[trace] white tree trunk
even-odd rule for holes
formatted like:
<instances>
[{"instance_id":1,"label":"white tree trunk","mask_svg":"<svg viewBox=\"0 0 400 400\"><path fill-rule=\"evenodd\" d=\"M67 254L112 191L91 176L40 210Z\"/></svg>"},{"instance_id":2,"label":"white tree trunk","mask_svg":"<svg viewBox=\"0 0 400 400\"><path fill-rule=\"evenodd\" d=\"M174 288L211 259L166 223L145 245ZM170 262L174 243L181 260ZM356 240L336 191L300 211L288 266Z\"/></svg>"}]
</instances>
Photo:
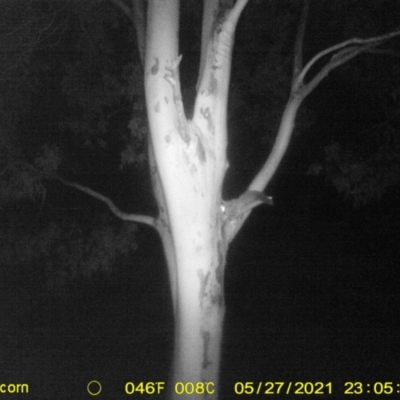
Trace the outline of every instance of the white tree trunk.
<instances>
[{"instance_id":1,"label":"white tree trunk","mask_svg":"<svg viewBox=\"0 0 400 400\"><path fill-rule=\"evenodd\" d=\"M158 1L154 0L148 4L145 68L145 85L147 106L151 135L151 159L153 183L160 211L157 224L167 256L174 305L175 323L175 342L173 364L169 385L169 398L217 398L223 323L225 309L223 287L225 260L228 244L225 238L225 216L221 207L222 182L227 168L226 153L226 111L233 33L238 16L246 1L240 1L241 7L228 10L218 27L218 1L207 1L204 8L202 65L193 119L187 121L183 108L179 76L178 34L179 0ZM185 387L190 393L179 393ZM183 387L179 382L189 385Z\"/></svg>"}]
</instances>

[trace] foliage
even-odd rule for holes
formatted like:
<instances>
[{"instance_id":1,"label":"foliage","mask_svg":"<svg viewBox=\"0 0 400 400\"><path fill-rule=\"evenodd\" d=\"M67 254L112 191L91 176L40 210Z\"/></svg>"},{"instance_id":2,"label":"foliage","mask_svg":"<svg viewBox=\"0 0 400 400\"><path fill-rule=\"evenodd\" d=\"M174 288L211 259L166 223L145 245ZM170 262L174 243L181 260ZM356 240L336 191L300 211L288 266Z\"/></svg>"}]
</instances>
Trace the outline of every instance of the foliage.
<instances>
[{"instance_id":1,"label":"foliage","mask_svg":"<svg viewBox=\"0 0 400 400\"><path fill-rule=\"evenodd\" d=\"M391 187L400 182L400 146L398 133L387 129L384 133L384 140L373 152L368 155L360 155L360 150L344 148L337 142L329 145L325 147L326 157L326 172L332 183L337 190L342 193L353 202L355 206L365 205L374 200L380 200L383 194Z\"/></svg>"},{"instance_id":2,"label":"foliage","mask_svg":"<svg viewBox=\"0 0 400 400\"><path fill-rule=\"evenodd\" d=\"M107 214L102 216L93 226L89 226L84 222L73 219L63 219L44 224L39 228L36 226L28 227L25 221L25 230L16 224L0 229L0 264L5 268L15 268L21 265L25 270L36 268L37 274L44 273L46 277L46 288L56 294L64 294L69 283L79 279L91 279L94 274L109 274L114 270L116 261L136 250L135 234L137 229L135 224L117 222Z\"/></svg>"},{"instance_id":3,"label":"foliage","mask_svg":"<svg viewBox=\"0 0 400 400\"><path fill-rule=\"evenodd\" d=\"M44 195L45 189L43 180L57 172L66 175L98 172L99 168L114 163L114 171L130 164L142 165L146 158L147 123L144 102L141 65L132 56L132 26L114 5L108 2L77 2L66 1L44 7L37 3L21 10L10 2L3 10L8 17L2 23L3 33L1 40L6 37L16 44L11 57L6 57L0 79L6 86L2 87L0 102L0 202L16 201L24 198L35 199ZM7 52L7 41L0 41L0 51ZM25 46L29 51L25 54Z\"/></svg>"},{"instance_id":4,"label":"foliage","mask_svg":"<svg viewBox=\"0 0 400 400\"><path fill-rule=\"evenodd\" d=\"M35 200L39 197L44 196L46 191L44 183L44 179L52 178L60 165L62 158L58 147L45 144L42 148L40 153L32 163L25 161L18 149L9 144L6 146L2 147L2 159L4 163L4 167L0 175L0 207L8 203L26 199Z\"/></svg>"},{"instance_id":5,"label":"foliage","mask_svg":"<svg viewBox=\"0 0 400 400\"><path fill-rule=\"evenodd\" d=\"M321 171L339 192L356 207L365 205L372 201L378 201L389 190L400 183L400 98L398 94L400 86L399 59L392 56L396 54L395 45L390 49L384 50L382 54L367 55L355 61L352 65L346 66L338 74L339 82L347 92L340 91L342 104L336 106L334 120L335 124L331 125L327 119L327 135L331 135L331 142L324 146L324 153ZM336 92L333 92L331 100L335 101Z\"/></svg>"},{"instance_id":6,"label":"foliage","mask_svg":"<svg viewBox=\"0 0 400 400\"><path fill-rule=\"evenodd\" d=\"M133 115L129 122L128 126L130 134L123 137L127 145L121 153L121 158L120 167L122 168L129 165L142 166L147 159L147 143L146 139L149 135L147 117L144 99L144 86L142 77L143 73L141 64L138 62L127 65L124 69L124 75L126 75L128 84L127 89L128 98L133 102Z\"/></svg>"},{"instance_id":7,"label":"foliage","mask_svg":"<svg viewBox=\"0 0 400 400\"><path fill-rule=\"evenodd\" d=\"M44 195L45 189L43 182L43 171L35 165L32 159L28 154L32 150L31 141L27 141L22 132L24 124L33 111L33 98L39 87L39 76L47 69L47 65L36 63L35 55L50 47L48 41L62 25L54 23L59 15L51 10L45 14L41 8L42 4L38 2L23 3L23 2L4 1L1 5L0 22L0 84L0 207L8 202L26 199L35 199Z\"/></svg>"},{"instance_id":8,"label":"foliage","mask_svg":"<svg viewBox=\"0 0 400 400\"><path fill-rule=\"evenodd\" d=\"M35 169L34 167L27 163L15 160L6 166L3 170L0 177L0 206L6 203L14 201L22 200L27 198L34 199L44 194L44 187L42 183L40 172Z\"/></svg>"},{"instance_id":9,"label":"foliage","mask_svg":"<svg viewBox=\"0 0 400 400\"><path fill-rule=\"evenodd\" d=\"M72 46L72 55L63 65L64 70L61 85L62 93L68 104L68 116L61 124L61 128L66 134L75 138L92 151L108 151L117 147L121 154L121 166L131 163L141 163L145 158L145 142L147 127L143 98L143 88L141 67L138 59L132 59L132 52L125 49L134 48L131 24L127 24L124 17L117 8L107 2L88 4L77 16L80 28L75 31L76 41Z\"/></svg>"},{"instance_id":10,"label":"foliage","mask_svg":"<svg viewBox=\"0 0 400 400\"><path fill-rule=\"evenodd\" d=\"M339 135L329 144L324 147L324 162L311 164L308 173L312 175L325 175L328 181L356 207L365 205L372 201L380 200L385 193L400 182L400 141L399 128L400 124L399 99L395 89L390 101L380 92L377 103L381 109L379 113L381 120L373 125L368 120L366 126L358 125L348 130L345 137Z\"/></svg>"},{"instance_id":11,"label":"foliage","mask_svg":"<svg viewBox=\"0 0 400 400\"><path fill-rule=\"evenodd\" d=\"M131 51L122 51L134 47L129 44L129 24L120 23L125 18L108 2L82 2L66 1L54 3L34 2L25 3L9 1L2 3L0 16L0 52L8 57L0 57L0 206L2 223L0 230L0 263L5 269L17 268L26 273L33 268L45 272L48 289L58 293L72 280L84 277L88 279L98 273L110 273L118 259L136 250L135 225L117 222L110 216L98 218L91 214L96 223L74 216L65 217L65 212L55 213L47 212L57 196L51 188L51 180L56 173L80 174L97 172L114 162L116 170L121 149L131 136L127 126L132 113L131 104L138 101L137 87L141 91L141 84L135 84ZM39 214L20 210L41 209ZM144 147L135 144L137 151ZM136 132L137 138L144 138Z\"/></svg>"}]
</instances>

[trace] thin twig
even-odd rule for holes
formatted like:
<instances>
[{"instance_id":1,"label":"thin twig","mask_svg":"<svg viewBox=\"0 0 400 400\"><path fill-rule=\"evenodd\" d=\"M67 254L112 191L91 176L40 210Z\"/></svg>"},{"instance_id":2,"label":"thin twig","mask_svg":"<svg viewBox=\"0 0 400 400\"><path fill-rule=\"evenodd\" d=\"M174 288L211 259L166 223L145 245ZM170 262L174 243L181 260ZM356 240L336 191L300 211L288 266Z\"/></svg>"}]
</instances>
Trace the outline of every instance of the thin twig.
<instances>
[{"instance_id":1,"label":"thin twig","mask_svg":"<svg viewBox=\"0 0 400 400\"><path fill-rule=\"evenodd\" d=\"M105 203L114 214L121 219L125 221L141 223L146 224L155 228L156 227L155 218L149 216L126 213L122 211L115 205L111 199L87 187L74 182L71 182L60 177L55 178L65 185L72 187L85 193Z\"/></svg>"}]
</instances>

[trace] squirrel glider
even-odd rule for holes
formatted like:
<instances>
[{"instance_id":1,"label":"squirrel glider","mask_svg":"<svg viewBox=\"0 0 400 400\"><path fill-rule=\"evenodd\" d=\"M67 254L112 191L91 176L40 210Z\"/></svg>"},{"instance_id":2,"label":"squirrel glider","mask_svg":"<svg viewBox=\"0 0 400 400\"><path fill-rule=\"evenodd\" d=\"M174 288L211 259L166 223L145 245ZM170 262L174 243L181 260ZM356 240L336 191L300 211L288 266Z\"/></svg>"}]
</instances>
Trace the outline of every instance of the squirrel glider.
<instances>
[{"instance_id":1,"label":"squirrel glider","mask_svg":"<svg viewBox=\"0 0 400 400\"><path fill-rule=\"evenodd\" d=\"M237 198L222 203L221 207L223 222L222 231L225 245L229 244L232 240L235 234L235 231L242 218L255 207L261 204L266 204L273 205L273 200L271 196L268 196L259 191L251 190L247 190Z\"/></svg>"},{"instance_id":2,"label":"squirrel glider","mask_svg":"<svg viewBox=\"0 0 400 400\"><path fill-rule=\"evenodd\" d=\"M244 214L260 204L264 204L273 205L273 200L271 196L268 196L263 193L259 191L251 190L247 190L242 195L235 199L228 201L222 203L221 208L224 214L224 220L227 222L232 222L239 219Z\"/></svg>"}]
</instances>

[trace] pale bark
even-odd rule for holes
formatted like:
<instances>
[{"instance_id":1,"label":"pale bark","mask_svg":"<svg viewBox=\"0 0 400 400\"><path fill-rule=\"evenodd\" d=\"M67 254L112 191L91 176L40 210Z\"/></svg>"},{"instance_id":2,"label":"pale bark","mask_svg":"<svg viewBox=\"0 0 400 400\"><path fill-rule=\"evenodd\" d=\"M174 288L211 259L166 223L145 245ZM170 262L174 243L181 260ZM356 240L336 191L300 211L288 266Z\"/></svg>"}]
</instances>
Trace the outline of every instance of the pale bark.
<instances>
[{"instance_id":1,"label":"pale bark","mask_svg":"<svg viewBox=\"0 0 400 400\"><path fill-rule=\"evenodd\" d=\"M227 168L226 153L226 125L227 99L233 38L236 22L246 1L240 0L233 9L216 13L218 1L207 1L203 19L208 31L203 37L203 48L201 72L192 120L187 120L183 108L179 76L178 34L179 4L177 0L163 1L150 1L148 6L145 68L145 81L146 99L151 135L151 148L154 152L155 168L158 177L155 181L163 198L157 197L160 209L166 215L161 224L164 237L163 243L174 265L169 267L175 315L175 336L174 353L169 392L171 398L198 398L211 397L207 392L212 391L212 398L217 398L220 357L224 312L223 281L227 243L224 236L225 218L221 208L223 179ZM209 386L198 386L196 393L179 395L173 392L176 382L207 382Z\"/></svg>"}]
</instances>

